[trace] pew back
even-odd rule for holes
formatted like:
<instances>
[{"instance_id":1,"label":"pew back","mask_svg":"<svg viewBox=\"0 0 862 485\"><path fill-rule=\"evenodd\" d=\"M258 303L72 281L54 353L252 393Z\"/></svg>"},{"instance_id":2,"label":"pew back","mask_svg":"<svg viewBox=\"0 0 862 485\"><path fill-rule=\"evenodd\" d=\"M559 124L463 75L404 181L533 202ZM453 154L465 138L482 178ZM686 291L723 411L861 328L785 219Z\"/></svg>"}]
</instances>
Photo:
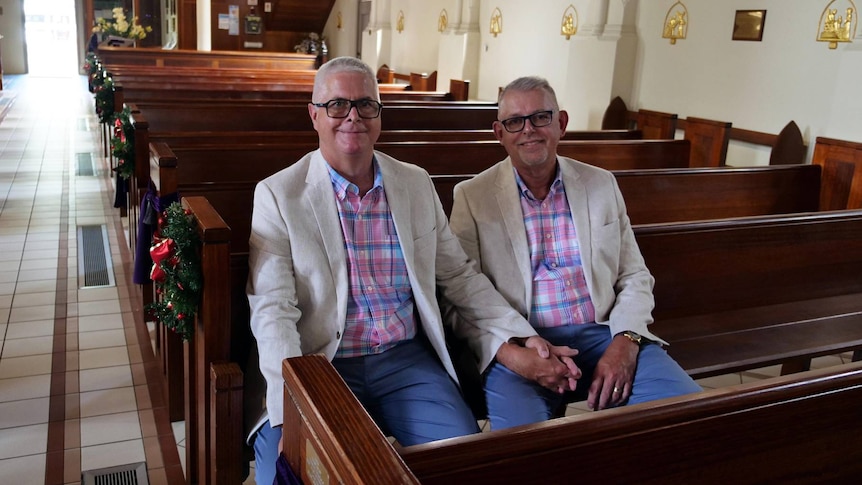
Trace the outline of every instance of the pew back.
<instances>
[{"instance_id":1,"label":"pew back","mask_svg":"<svg viewBox=\"0 0 862 485\"><path fill-rule=\"evenodd\" d=\"M403 448L398 455L376 428L326 359L320 356L306 356L284 360L285 396L285 420L295 431L285 443L285 457L303 481L322 474L343 477L341 470L350 470L352 483L380 483L381 475L391 483L449 484L454 483L569 483L576 477L587 482L630 483L740 483L841 481L862 476L862 415L855 409L862 396L862 364L853 364L750 383L680 397L565 418L530 425ZM608 466L608 457L619 456L622 449L628 466ZM841 442L841 452L836 452L833 444Z\"/></svg>"},{"instance_id":2,"label":"pew back","mask_svg":"<svg viewBox=\"0 0 862 485\"><path fill-rule=\"evenodd\" d=\"M692 376L703 377L787 362L806 368L809 358L862 349L862 210L852 210L707 221L635 226L635 235L647 266L655 278L655 303L653 331L671 343L668 351Z\"/></svg>"}]
</instances>

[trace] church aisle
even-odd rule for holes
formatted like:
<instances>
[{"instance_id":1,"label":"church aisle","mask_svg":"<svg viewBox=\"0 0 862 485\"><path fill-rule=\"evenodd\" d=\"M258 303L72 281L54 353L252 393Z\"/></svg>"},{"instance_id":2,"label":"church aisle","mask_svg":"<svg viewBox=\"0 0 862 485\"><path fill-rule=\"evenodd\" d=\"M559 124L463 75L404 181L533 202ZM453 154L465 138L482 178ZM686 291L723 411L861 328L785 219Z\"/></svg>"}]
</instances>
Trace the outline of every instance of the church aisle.
<instances>
[{"instance_id":1,"label":"church aisle","mask_svg":"<svg viewBox=\"0 0 862 485\"><path fill-rule=\"evenodd\" d=\"M0 346L0 482L20 484L48 484L81 483L81 472L134 463L145 463L151 485L184 482L176 441L159 398L159 388L148 386L158 371L144 323L135 320L134 304L136 291L130 280L130 256L119 211L113 207L113 189L90 93L83 76L42 78L26 76L5 76L0 107L4 115L0 123ZM95 243L89 233L95 234L96 247L109 248L113 283L82 287L80 250ZM83 239L79 249L79 229L83 226Z\"/></svg>"}]
</instances>

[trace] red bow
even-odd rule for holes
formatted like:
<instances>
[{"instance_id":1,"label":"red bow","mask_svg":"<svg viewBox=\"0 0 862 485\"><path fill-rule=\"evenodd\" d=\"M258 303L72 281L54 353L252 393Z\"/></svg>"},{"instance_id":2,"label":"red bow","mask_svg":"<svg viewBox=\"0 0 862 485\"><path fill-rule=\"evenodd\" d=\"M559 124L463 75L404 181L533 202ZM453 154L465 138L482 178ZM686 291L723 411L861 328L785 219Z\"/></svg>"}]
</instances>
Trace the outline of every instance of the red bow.
<instances>
[{"instance_id":1,"label":"red bow","mask_svg":"<svg viewBox=\"0 0 862 485\"><path fill-rule=\"evenodd\" d=\"M160 282L164 281L166 275L164 271L161 267L161 261L174 256L175 244L173 240L168 238L160 241L150 248L150 254L154 264L151 270L150 277L153 281Z\"/></svg>"}]
</instances>

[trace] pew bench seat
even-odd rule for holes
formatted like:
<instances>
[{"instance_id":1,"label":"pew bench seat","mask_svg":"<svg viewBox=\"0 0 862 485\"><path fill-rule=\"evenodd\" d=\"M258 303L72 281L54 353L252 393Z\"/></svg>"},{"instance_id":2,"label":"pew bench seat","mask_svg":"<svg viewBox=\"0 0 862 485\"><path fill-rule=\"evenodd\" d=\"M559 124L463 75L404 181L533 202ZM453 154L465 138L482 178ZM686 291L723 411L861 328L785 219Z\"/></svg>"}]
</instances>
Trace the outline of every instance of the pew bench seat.
<instances>
[{"instance_id":1,"label":"pew bench seat","mask_svg":"<svg viewBox=\"0 0 862 485\"><path fill-rule=\"evenodd\" d=\"M709 314L661 321L661 337L672 343L667 350L692 377L702 378L768 366L782 364L782 375L810 369L810 358L837 354L862 349L862 292L836 297L820 298Z\"/></svg>"}]
</instances>

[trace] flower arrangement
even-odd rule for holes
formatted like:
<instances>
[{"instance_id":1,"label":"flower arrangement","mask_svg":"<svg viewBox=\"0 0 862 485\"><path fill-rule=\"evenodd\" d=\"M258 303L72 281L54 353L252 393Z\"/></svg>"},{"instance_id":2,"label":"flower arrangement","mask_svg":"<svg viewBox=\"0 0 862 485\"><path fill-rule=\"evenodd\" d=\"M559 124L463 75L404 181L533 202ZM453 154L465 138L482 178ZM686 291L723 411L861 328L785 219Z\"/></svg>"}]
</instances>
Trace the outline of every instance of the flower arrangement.
<instances>
[{"instance_id":1,"label":"flower arrangement","mask_svg":"<svg viewBox=\"0 0 862 485\"><path fill-rule=\"evenodd\" d=\"M150 249L153 265L150 276L156 288L157 301L147 305L146 309L154 319L177 333L185 340L189 340L193 334L195 317L200 300L202 284L202 275L200 257L198 251L200 241L191 215L176 201L166 208L159 218L159 228L153 236L153 245Z\"/></svg>"},{"instance_id":2,"label":"flower arrangement","mask_svg":"<svg viewBox=\"0 0 862 485\"><path fill-rule=\"evenodd\" d=\"M300 44L294 45L295 53L314 54L318 54L322 49L325 44L326 39L314 32L311 32L302 40Z\"/></svg>"},{"instance_id":3,"label":"flower arrangement","mask_svg":"<svg viewBox=\"0 0 862 485\"><path fill-rule=\"evenodd\" d=\"M122 111L115 116L113 134L111 140L112 155L117 159L117 166L115 169L123 179L128 179L134 172L135 163L134 140L134 129L130 120L130 109L127 105Z\"/></svg>"},{"instance_id":4,"label":"flower arrangement","mask_svg":"<svg viewBox=\"0 0 862 485\"><path fill-rule=\"evenodd\" d=\"M101 33L103 37L111 36L115 36L129 39L140 40L145 38L147 33L152 32L152 26L143 27L138 22L138 17L133 17L130 24L122 7L117 7L112 10L112 14L114 21L110 22L103 18L97 19L97 25L91 30L95 33Z\"/></svg>"}]
</instances>

